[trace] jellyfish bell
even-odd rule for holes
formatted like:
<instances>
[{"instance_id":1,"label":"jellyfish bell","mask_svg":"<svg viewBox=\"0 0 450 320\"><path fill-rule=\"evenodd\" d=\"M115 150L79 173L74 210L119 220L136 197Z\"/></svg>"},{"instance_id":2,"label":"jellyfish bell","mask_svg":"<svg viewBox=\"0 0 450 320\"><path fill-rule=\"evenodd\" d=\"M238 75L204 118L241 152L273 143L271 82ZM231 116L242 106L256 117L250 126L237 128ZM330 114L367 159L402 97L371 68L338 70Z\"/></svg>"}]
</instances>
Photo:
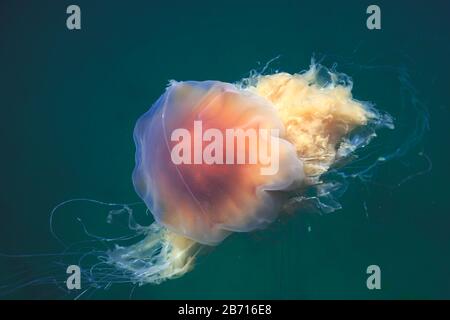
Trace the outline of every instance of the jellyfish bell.
<instances>
[{"instance_id":1,"label":"jellyfish bell","mask_svg":"<svg viewBox=\"0 0 450 320\"><path fill-rule=\"evenodd\" d=\"M145 202L153 214L156 221L177 234L207 245L216 245L232 232L247 232L264 227L275 219L277 209L281 204L279 197L271 191L290 189L301 183L303 179L303 169L292 145L284 139L284 127L268 101L251 92L241 90L233 85L215 81L205 82L172 82L162 97L152 108L150 112L139 119L134 134L137 147L136 158L136 165L133 175L133 181L137 192ZM272 174L264 174L265 163L256 155L264 146L275 154L270 154L271 161L278 163L278 170ZM219 152L222 156L210 164L202 160L203 154L213 143L215 156ZM187 138L173 140L173 133L183 129L192 139L188 139L187 148L179 150L179 145L186 142ZM189 155L186 162L173 162L173 151ZM266 136L256 134L260 131L272 132L275 128L280 136ZM202 141L208 131L216 133L212 141ZM239 130L245 136L241 137L230 130ZM198 132L198 123L205 132ZM243 157L246 163L238 160Z\"/></svg>"}]
</instances>

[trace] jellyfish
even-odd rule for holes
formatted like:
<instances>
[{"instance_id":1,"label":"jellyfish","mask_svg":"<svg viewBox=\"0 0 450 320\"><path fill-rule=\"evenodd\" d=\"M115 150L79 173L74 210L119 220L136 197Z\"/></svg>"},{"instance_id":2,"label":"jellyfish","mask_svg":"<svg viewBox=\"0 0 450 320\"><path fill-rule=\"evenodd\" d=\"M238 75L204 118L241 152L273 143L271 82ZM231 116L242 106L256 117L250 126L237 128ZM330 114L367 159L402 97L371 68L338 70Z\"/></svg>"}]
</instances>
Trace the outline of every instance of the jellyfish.
<instances>
[{"instance_id":1,"label":"jellyfish","mask_svg":"<svg viewBox=\"0 0 450 320\"><path fill-rule=\"evenodd\" d=\"M163 94L149 110L138 119L134 131L134 140L136 145L135 166L132 176L134 188L155 219L151 230L142 241L130 247L118 247L109 254L109 263L130 271L140 283L160 283L165 280L181 276L192 269L197 253L205 246L217 246L234 232L250 232L265 228L276 220L279 215L294 203L302 203L302 196L309 187L320 187L320 195L329 195L334 187L321 182L321 176L338 162L369 142L376 134L371 130L349 137L357 129L363 127L392 127L392 118L374 109L371 105L358 101L352 97L352 84L347 76L334 73L313 63L309 70L297 74L277 73L252 77L233 84L217 81L171 81Z\"/></svg>"},{"instance_id":2,"label":"jellyfish","mask_svg":"<svg viewBox=\"0 0 450 320\"><path fill-rule=\"evenodd\" d=\"M22 273L12 280L0 284L0 296L31 285L54 284L64 291L67 273L59 269L73 263L80 266L84 283L89 287L77 295L75 299L118 283L130 283L134 285L157 284L182 276L193 269L197 258L205 249L217 247L234 233L248 233L268 228L280 218L312 209L322 213L331 213L341 208L339 198L352 178L365 182L371 180L375 169L391 160L406 156L418 145L427 127L426 109L413 94L407 73L402 69L389 68L399 80L403 93L400 105L402 111L409 102L408 114L400 114L403 120L411 120L404 135L398 135L401 139L385 146L368 147L380 132L394 129L393 117L371 103L355 99L352 94L353 82L347 75L325 67L313 60L309 68L299 73L271 72L251 72L250 76L233 83L218 81L170 81L161 96L136 122L133 135L135 146L135 165L131 179L135 190L141 201L127 204L84 198L71 199L58 204L50 213L50 232L64 248L62 252L46 254L8 255L0 254L1 259L39 259L39 276L22 279ZM106 221L111 227L119 217L126 216L125 233L117 236L114 229L99 235L86 224L85 207L72 208L73 219L61 214L62 208L76 203L110 208ZM63 239L55 222L58 217L65 226L71 221L76 223L71 230L81 227L81 235L74 235L72 240ZM147 224L138 223L136 206L143 206L151 218ZM399 185L428 170L422 170L403 177ZM98 216L90 214L88 218L98 222ZM45 271L49 262L52 267Z\"/></svg>"}]
</instances>

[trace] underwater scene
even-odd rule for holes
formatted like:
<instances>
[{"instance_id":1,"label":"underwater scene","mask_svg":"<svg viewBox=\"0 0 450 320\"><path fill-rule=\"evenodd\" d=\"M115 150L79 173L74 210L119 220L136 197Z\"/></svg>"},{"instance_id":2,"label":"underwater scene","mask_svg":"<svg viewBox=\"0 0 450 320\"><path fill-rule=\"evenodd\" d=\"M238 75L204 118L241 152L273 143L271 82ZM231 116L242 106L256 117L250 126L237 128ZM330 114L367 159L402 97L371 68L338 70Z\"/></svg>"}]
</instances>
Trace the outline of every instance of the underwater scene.
<instances>
[{"instance_id":1,"label":"underwater scene","mask_svg":"<svg viewBox=\"0 0 450 320\"><path fill-rule=\"evenodd\" d=\"M450 71L450 3L445 1L171 1L4 1L0 3L0 110L1 114L0 271L0 300L61 300L120 299L157 300L266 299L281 300L304 299L450 299L450 202L448 198L450 175L448 75Z\"/></svg>"}]
</instances>

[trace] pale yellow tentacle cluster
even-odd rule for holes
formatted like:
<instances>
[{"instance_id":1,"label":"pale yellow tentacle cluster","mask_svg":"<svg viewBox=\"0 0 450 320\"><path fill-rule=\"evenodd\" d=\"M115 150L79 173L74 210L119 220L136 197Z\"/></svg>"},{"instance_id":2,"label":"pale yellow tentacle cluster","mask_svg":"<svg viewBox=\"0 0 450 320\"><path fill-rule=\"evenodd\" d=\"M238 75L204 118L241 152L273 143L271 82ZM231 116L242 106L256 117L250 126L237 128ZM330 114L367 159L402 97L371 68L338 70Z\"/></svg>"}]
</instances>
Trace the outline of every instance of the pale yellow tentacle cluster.
<instances>
[{"instance_id":1,"label":"pale yellow tentacle cluster","mask_svg":"<svg viewBox=\"0 0 450 320\"><path fill-rule=\"evenodd\" d=\"M366 124L372 115L361 102L354 100L351 93L351 86L329 84L325 86L317 84L317 71L314 67L305 73L292 75L287 73L280 73L258 77L256 84L247 88L272 102L286 129L286 139L294 145L298 156L304 163L305 176L316 177L326 172L336 160L338 149L343 137L347 135L355 128Z\"/></svg>"}]
</instances>

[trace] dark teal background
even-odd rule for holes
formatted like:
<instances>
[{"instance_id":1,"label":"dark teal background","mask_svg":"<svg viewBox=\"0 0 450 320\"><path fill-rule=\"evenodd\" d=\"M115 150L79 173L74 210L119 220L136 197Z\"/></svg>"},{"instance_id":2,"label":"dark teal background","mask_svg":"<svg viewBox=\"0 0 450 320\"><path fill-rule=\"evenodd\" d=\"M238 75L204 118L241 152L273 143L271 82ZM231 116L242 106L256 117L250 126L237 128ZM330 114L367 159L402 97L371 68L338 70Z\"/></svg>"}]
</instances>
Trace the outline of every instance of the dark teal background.
<instances>
[{"instance_id":1,"label":"dark teal background","mask_svg":"<svg viewBox=\"0 0 450 320\"><path fill-rule=\"evenodd\" d=\"M399 116L400 87L395 75L381 69L357 69L355 65L390 65L407 67L418 98L429 108L430 129L406 157L385 166L377 174L377 184L350 188L341 200L344 209L330 215L299 214L279 222L264 232L234 235L201 259L194 270L183 277L157 286L149 285L137 288L131 297L140 299L195 298L273 299L350 298L367 299L450 298L450 250L449 141L450 3L446 1L193 1L2 1L0 5L0 187L0 252L9 254L57 252L60 248L50 234L48 226L49 212L57 204L67 199L83 197L116 202L138 202L131 181L135 150L132 133L135 122L161 94L170 79L236 81L276 56L281 55L275 66L292 73L307 68L313 54L327 57L327 62L338 61L338 70L353 76L355 98L373 101L382 109ZM71 298L49 286L21 289L5 298ZM32 260L0 259L1 279L24 265L30 277L38 266ZM68 31L65 25L66 7L72 3L80 5L82 13L82 31ZM382 8L382 30L370 31L366 28L366 7L373 2ZM382 291L369 291L366 287L366 267L371 264L380 265L382 272ZM427 166L415 155L422 150L432 161L433 169L397 187L391 178L421 171ZM116 285L107 290L98 290L91 298L128 298L132 285ZM412 123L397 117L396 123L402 131ZM364 200L368 209L368 218L363 207ZM73 229L61 230L70 234Z\"/></svg>"}]
</instances>

